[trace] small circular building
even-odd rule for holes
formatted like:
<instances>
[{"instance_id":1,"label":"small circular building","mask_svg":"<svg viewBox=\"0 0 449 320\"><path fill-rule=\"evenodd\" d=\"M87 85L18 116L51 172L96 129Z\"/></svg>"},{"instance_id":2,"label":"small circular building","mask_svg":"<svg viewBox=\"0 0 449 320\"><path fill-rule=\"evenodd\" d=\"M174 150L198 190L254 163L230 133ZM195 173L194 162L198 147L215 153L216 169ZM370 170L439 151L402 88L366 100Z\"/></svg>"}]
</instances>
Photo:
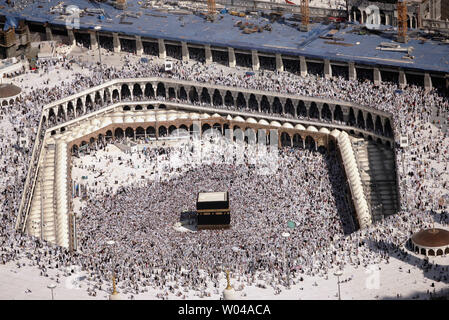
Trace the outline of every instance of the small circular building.
<instances>
[{"instance_id":1,"label":"small circular building","mask_svg":"<svg viewBox=\"0 0 449 320\"><path fill-rule=\"evenodd\" d=\"M18 87L12 84L0 84L0 105L2 106L6 106L12 104L15 100L17 96L21 93L21 88Z\"/></svg>"},{"instance_id":2,"label":"small circular building","mask_svg":"<svg viewBox=\"0 0 449 320\"><path fill-rule=\"evenodd\" d=\"M437 256L445 254L449 254L449 231L443 229L437 228L431 228L422 230L414 234L411 238L411 242L414 252L422 254L428 256Z\"/></svg>"}]
</instances>

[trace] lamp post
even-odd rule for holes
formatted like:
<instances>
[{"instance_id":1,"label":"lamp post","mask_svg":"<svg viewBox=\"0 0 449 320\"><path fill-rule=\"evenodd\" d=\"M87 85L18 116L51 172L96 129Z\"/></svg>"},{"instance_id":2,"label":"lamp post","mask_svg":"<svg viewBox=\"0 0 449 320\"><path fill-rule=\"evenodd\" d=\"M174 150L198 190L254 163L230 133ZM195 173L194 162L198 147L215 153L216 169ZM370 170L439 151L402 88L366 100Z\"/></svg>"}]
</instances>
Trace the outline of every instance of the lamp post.
<instances>
[{"instance_id":1,"label":"lamp post","mask_svg":"<svg viewBox=\"0 0 449 320\"><path fill-rule=\"evenodd\" d=\"M49 288L51 290L52 300L54 300L54 295L53 291L56 287L56 284L52 283L48 285L47 288Z\"/></svg>"},{"instance_id":2,"label":"lamp post","mask_svg":"<svg viewBox=\"0 0 449 320\"><path fill-rule=\"evenodd\" d=\"M100 31L102 27L98 25L93 28L96 30L97 36L97 43L99 54L99 59L100 67L102 76L103 78L103 71L101 57L101 49L99 37L99 31Z\"/></svg>"},{"instance_id":3,"label":"lamp post","mask_svg":"<svg viewBox=\"0 0 449 320\"><path fill-rule=\"evenodd\" d=\"M337 275L338 294L338 300L341 300L340 285L339 277L343 274L341 270L337 270L334 274L336 277Z\"/></svg>"}]
</instances>

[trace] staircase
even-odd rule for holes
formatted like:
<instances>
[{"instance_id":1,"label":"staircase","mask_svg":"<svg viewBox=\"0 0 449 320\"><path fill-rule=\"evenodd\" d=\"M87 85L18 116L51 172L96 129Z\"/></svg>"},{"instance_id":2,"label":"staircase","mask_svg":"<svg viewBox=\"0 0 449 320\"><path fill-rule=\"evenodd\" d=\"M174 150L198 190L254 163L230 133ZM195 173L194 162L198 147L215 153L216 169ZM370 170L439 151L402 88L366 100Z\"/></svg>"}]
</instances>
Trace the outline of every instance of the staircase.
<instances>
[{"instance_id":1,"label":"staircase","mask_svg":"<svg viewBox=\"0 0 449 320\"><path fill-rule=\"evenodd\" d=\"M56 210L54 204L54 185L55 179L54 175L55 169L55 144L48 144L45 146L43 162L40 167L32 200L31 199L30 215L28 219L28 227L29 233L40 238L42 236L44 240L55 243L56 237L56 222L55 218L56 214Z\"/></svg>"},{"instance_id":2,"label":"staircase","mask_svg":"<svg viewBox=\"0 0 449 320\"><path fill-rule=\"evenodd\" d=\"M372 141L351 137L351 141L355 154L357 164L360 174L365 195L370 207L373 222L379 221L385 217L395 214L399 211L395 166L393 150L378 144Z\"/></svg>"}]
</instances>

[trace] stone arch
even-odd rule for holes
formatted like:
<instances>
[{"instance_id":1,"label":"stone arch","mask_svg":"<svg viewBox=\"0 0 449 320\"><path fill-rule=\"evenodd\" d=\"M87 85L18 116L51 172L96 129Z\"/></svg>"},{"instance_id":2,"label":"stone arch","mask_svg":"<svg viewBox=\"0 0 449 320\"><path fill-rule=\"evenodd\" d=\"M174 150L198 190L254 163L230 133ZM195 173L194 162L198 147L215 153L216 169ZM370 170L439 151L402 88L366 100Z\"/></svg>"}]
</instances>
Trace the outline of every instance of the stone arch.
<instances>
[{"instance_id":1,"label":"stone arch","mask_svg":"<svg viewBox=\"0 0 449 320\"><path fill-rule=\"evenodd\" d=\"M120 96L119 91L118 89L114 89L112 94L112 98L114 101L118 101L120 100Z\"/></svg>"},{"instance_id":2,"label":"stone arch","mask_svg":"<svg viewBox=\"0 0 449 320\"><path fill-rule=\"evenodd\" d=\"M319 111L316 103L314 102L312 102L310 106L309 113L309 118L315 119L319 119Z\"/></svg>"},{"instance_id":3,"label":"stone arch","mask_svg":"<svg viewBox=\"0 0 449 320\"><path fill-rule=\"evenodd\" d=\"M179 96L177 97L181 100L187 101L188 100L187 95L187 93L184 87L182 86L179 91Z\"/></svg>"},{"instance_id":4,"label":"stone arch","mask_svg":"<svg viewBox=\"0 0 449 320\"><path fill-rule=\"evenodd\" d=\"M237 98L237 107L240 108L246 108L246 100L243 94L244 93L239 92Z\"/></svg>"},{"instance_id":5,"label":"stone arch","mask_svg":"<svg viewBox=\"0 0 449 320\"><path fill-rule=\"evenodd\" d=\"M138 97L138 98L142 97L142 90L140 84L134 84L133 89L133 97Z\"/></svg>"},{"instance_id":6,"label":"stone arch","mask_svg":"<svg viewBox=\"0 0 449 320\"><path fill-rule=\"evenodd\" d=\"M126 104L123 108L123 111L130 111L131 109L131 107L127 105Z\"/></svg>"},{"instance_id":7,"label":"stone arch","mask_svg":"<svg viewBox=\"0 0 449 320\"><path fill-rule=\"evenodd\" d=\"M366 124L366 128L369 130L373 131L374 129L374 125L371 113L368 113L367 115Z\"/></svg>"},{"instance_id":8,"label":"stone arch","mask_svg":"<svg viewBox=\"0 0 449 320\"><path fill-rule=\"evenodd\" d=\"M364 129L365 127L365 123L363 113L361 110L358 110L357 119L357 126L360 128Z\"/></svg>"},{"instance_id":9,"label":"stone arch","mask_svg":"<svg viewBox=\"0 0 449 320\"><path fill-rule=\"evenodd\" d=\"M147 83L145 86L145 90L144 95L147 97L155 97L155 93L153 87L151 83Z\"/></svg>"},{"instance_id":10,"label":"stone arch","mask_svg":"<svg viewBox=\"0 0 449 320\"><path fill-rule=\"evenodd\" d=\"M207 88L203 88L201 94L201 101L202 103L211 104L211 100L210 95Z\"/></svg>"},{"instance_id":11,"label":"stone arch","mask_svg":"<svg viewBox=\"0 0 449 320\"><path fill-rule=\"evenodd\" d=\"M290 135L286 132L282 132L281 135L281 146L284 147L290 147L291 145L291 139Z\"/></svg>"},{"instance_id":12,"label":"stone arch","mask_svg":"<svg viewBox=\"0 0 449 320\"><path fill-rule=\"evenodd\" d=\"M304 142L300 134L296 133L295 133L293 137L293 147L298 148L303 148L304 146Z\"/></svg>"},{"instance_id":13,"label":"stone arch","mask_svg":"<svg viewBox=\"0 0 449 320\"><path fill-rule=\"evenodd\" d=\"M232 95L230 91L226 91L225 100L225 102L224 100L226 106L233 106L235 105L233 96Z\"/></svg>"},{"instance_id":14,"label":"stone arch","mask_svg":"<svg viewBox=\"0 0 449 320\"><path fill-rule=\"evenodd\" d=\"M349 112L348 124L352 126L355 125L356 121L353 108L351 106Z\"/></svg>"},{"instance_id":15,"label":"stone arch","mask_svg":"<svg viewBox=\"0 0 449 320\"><path fill-rule=\"evenodd\" d=\"M179 129L184 130L188 132L189 130L189 129L185 124L181 124L183 125L180 125Z\"/></svg>"},{"instance_id":16,"label":"stone arch","mask_svg":"<svg viewBox=\"0 0 449 320\"><path fill-rule=\"evenodd\" d=\"M168 98L171 99L176 99L176 93L174 88L173 87L169 87L168 92Z\"/></svg>"},{"instance_id":17,"label":"stone arch","mask_svg":"<svg viewBox=\"0 0 449 320\"><path fill-rule=\"evenodd\" d=\"M189 92L189 98L192 103L199 102L199 97L197 91L195 87L191 87L190 91Z\"/></svg>"},{"instance_id":18,"label":"stone arch","mask_svg":"<svg viewBox=\"0 0 449 320\"><path fill-rule=\"evenodd\" d=\"M379 115L376 116L375 127L375 133L382 135L384 134L384 132L382 123L381 119Z\"/></svg>"},{"instance_id":19,"label":"stone arch","mask_svg":"<svg viewBox=\"0 0 449 320\"><path fill-rule=\"evenodd\" d=\"M126 99L131 97L131 93L129 88L127 84L122 84L121 89L121 97L122 99Z\"/></svg>"},{"instance_id":20,"label":"stone arch","mask_svg":"<svg viewBox=\"0 0 449 320\"><path fill-rule=\"evenodd\" d=\"M248 102L248 106L250 110L254 111L258 111L259 109L258 101L257 100L254 94L250 94L250 96Z\"/></svg>"},{"instance_id":21,"label":"stone arch","mask_svg":"<svg viewBox=\"0 0 449 320\"><path fill-rule=\"evenodd\" d=\"M127 127L125 131L125 137L130 138L134 138L134 132L133 128L129 127Z\"/></svg>"},{"instance_id":22,"label":"stone arch","mask_svg":"<svg viewBox=\"0 0 449 320\"><path fill-rule=\"evenodd\" d=\"M433 249L429 249L428 251L428 255L431 256L435 256L435 251Z\"/></svg>"},{"instance_id":23,"label":"stone arch","mask_svg":"<svg viewBox=\"0 0 449 320\"><path fill-rule=\"evenodd\" d=\"M159 104L158 109L167 109L167 108L165 104Z\"/></svg>"},{"instance_id":24,"label":"stone arch","mask_svg":"<svg viewBox=\"0 0 449 320\"><path fill-rule=\"evenodd\" d=\"M254 145L257 143L257 136L256 131L252 128L248 127L245 131L245 142L249 144Z\"/></svg>"},{"instance_id":25,"label":"stone arch","mask_svg":"<svg viewBox=\"0 0 449 320\"><path fill-rule=\"evenodd\" d=\"M221 95L218 89L215 89L213 95L213 105L216 106L222 106L223 104L223 100Z\"/></svg>"},{"instance_id":26,"label":"stone arch","mask_svg":"<svg viewBox=\"0 0 449 320\"><path fill-rule=\"evenodd\" d=\"M90 95L87 95L86 98L85 102L86 110L92 111L93 109L93 103Z\"/></svg>"},{"instance_id":27,"label":"stone arch","mask_svg":"<svg viewBox=\"0 0 449 320\"><path fill-rule=\"evenodd\" d=\"M155 110L154 105L150 105L152 104L148 105L146 109L149 110L154 110L154 108Z\"/></svg>"},{"instance_id":28,"label":"stone arch","mask_svg":"<svg viewBox=\"0 0 449 320\"><path fill-rule=\"evenodd\" d=\"M293 105L292 100L288 98L286 101L284 108L285 108L285 112L286 114L290 114L291 116L295 116L295 109Z\"/></svg>"},{"instance_id":29,"label":"stone arch","mask_svg":"<svg viewBox=\"0 0 449 320\"><path fill-rule=\"evenodd\" d=\"M159 137L165 137L167 134L167 128L164 126L160 126L158 129L158 133Z\"/></svg>"},{"instance_id":30,"label":"stone arch","mask_svg":"<svg viewBox=\"0 0 449 320\"><path fill-rule=\"evenodd\" d=\"M170 128L169 126L168 131L169 135L170 135L175 131L177 130L176 126L172 125L170 125Z\"/></svg>"},{"instance_id":31,"label":"stone arch","mask_svg":"<svg viewBox=\"0 0 449 320\"><path fill-rule=\"evenodd\" d=\"M159 82L157 86L157 88L156 95L162 97L166 98L166 92L164 83L160 82Z\"/></svg>"},{"instance_id":32,"label":"stone arch","mask_svg":"<svg viewBox=\"0 0 449 320\"><path fill-rule=\"evenodd\" d=\"M443 255L443 250L442 249L438 249L436 252L436 254L437 256L442 255Z\"/></svg>"},{"instance_id":33,"label":"stone arch","mask_svg":"<svg viewBox=\"0 0 449 320\"><path fill-rule=\"evenodd\" d=\"M107 142L108 141L112 139L113 137L113 135L112 130L108 130L107 129L106 134L105 138Z\"/></svg>"},{"instance_id":34,"label":"stone arch","mask_svg":"<svg viewBox=\"0 0 449 320\"><path fill-rule=\"evenodd\" d=\"M103 98L104 103L108 103L112 101L111 93L110 93L109 89L105 89L104 91Z\"/></svg>"},{"instance_id":35,"label":"stone arch","mask_svg":"<svg viewBox=\"0 0 449 320\"><path fill-rule=\"evenodd\" d=\"M280 114L284 113L282 111L282 105L278 97L275 97L273 101L273 113Z\"/></svg>"},{"instance_id":36,"label":"stone arch","mask_svg":"<svg viewBox=\"0 0 449 320\"><path fill-rule=\"evenodd\" d=\"M297 110L297 116L306 117L307 117L307 109L305 105L304 101L300 100L298 103Z\"/></svg>"},{"instance_id":37,"label":"stone arch","mask_svg":"<svg viewBox=\"0 0 449 320\"><path fill-rule=\"evenodd\" d=\"M103 104L103 100L99 91L96 91L95 93L94 100L96 105L101 105Z\"/></svg>"},{"instance_id":38,"label":"stone arch","mask_svg":"<svg viewBox=\"0 0 449 320\"><path fill-rule=\"evenodd\" d=\"M137 107L136 105L134 109L135 111L139 111L143 110L143 107L141 105L137 105Z\"/></svg>"},{"instance_id":39,"label":"stone arch","mask_svg":"<svg viewBox=\"0 0 449 320\"><path fill-rule=\"evenodd\" d=\"M139 127L136 128L135 135L137 139L144 139L145 137L145 130L144 128L139 126Z\"/></svg>"},{"instance_id":40,"label":"stone arch","mask_svg":"<svg viewBox=\"0 0 449 320\"><path fill-rule=\"evenodd\" d=\"M208 130L212 128L211 127L208 123L206 123L202 125L202 133L203 133Z\"/></svg>"},{"instance_id":41,"label":"stone arch","mask_svg":"<svg viewBox=\"0 0 449 320\"><path fill-rule=\"evenodd\" d=\"M74 109L73 104L72 102L68 102L67 107L67 113L69 117L75 116L74 115Z\"/></svg>"},{"instance_id":42,"label":"stone arch","mask_svg":"<svg viewBox=\"0 0 449 320\"><path fill-rule=\"evenodd\" d=\"M58 110L57 117L61 119L66 120L65 114L63 108L63 107L61 104L58 108Z\"/></svg>"},{"instance_id":43,"label":"stone arch","mask_svg":"<svg viewBox=\"0 0 449 320\"><path fill-rule=\"evenodd\" d=\"M270 104L267 97L264 95L263 94L261 101L260 106L261 104L261 111L267 113L269 113L271 111Z\"/></svg>"},{"instance_id":44,"label":"stone arch","mask_svg":"<svg viewBox=\"0 0 449 320\"><path fill-rule=\"evenodd\" d=\"M384 132L385 136L389 137L393 137L393 132L390 122L389 118L385 119Z\"/></svg>"},{"instance_id":45,"label":"stone arch","mask_svg":"<svg viewBox=\"0 0 449 320\"><path fill-rule=\"evenodd\" d=\"M122 138L124 137L124 133L122 128L116 128L114 132L114 137L118 139Z\"/></svg>"},{"instance_id":46,"label":"stone arch","mask_svg":"<svg viewBox=\"0 0 449 320\"><path fill-rule=\"evenodd\" d=\"M156 137L156 131L154 127L153 126L149 126L146 128L146 132L147 136L152 137Z\"/></svg>"},{"instance_id":47,"label":"stone arch","mask_svg":"<svg viewBox=\"0 0 449 320\"><path fill-rule=\"evenodd\" d=\"M336 105L334 111L334 120L337 121L343 122L344 120L343 113L340 105Z\"/></svg>"},{"instance_id":48,"label":"stone arch","mask_svg":"<svg viewBox=\"0 0 449 320\"><path fill-rule=\"evenodd\" d=\"M307 149L312 150L310 151L316 150L316 143L312 136L306 136L305 143L306 150Z\"/></svg>"},{"instance_id":49,"label":"stone arch","mask_svg":"<svg viewBox=\"0 0 449 320\"><path fill-rule=\"evenodd\" d=\"M324 103L322 108L321 117L323 119L331 121L332 119L332 114L328 104L326 103Z\"/></svg>"}]
</instances>

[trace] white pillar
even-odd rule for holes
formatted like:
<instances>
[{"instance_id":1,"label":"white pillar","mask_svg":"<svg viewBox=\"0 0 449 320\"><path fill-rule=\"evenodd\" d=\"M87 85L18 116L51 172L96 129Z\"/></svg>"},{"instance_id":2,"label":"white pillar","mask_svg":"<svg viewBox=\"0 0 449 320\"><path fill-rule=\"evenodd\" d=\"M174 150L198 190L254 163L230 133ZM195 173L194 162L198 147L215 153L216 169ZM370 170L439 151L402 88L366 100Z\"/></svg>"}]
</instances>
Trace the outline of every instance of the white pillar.
<instances>
[{"instance_id":1,"label":"white pillar","mask_svg":"<svg viewBox=\"0 0 449 320\"><path fill-rule=\"evenodd\" d=\"M164 39L158 39L159 56L159 58L164 59L166 58L166 51Z\"/></svg>"},{"instance_id":2,"label":"white pillar","mask_svg":"<svg viewBox=\"0 0 449 320\"><path fill-rule=\"evenodd\" d=\"M254 71L258 71L260 68L259 60L258 55L258 54L257 50L252 50L252 67Z\"/></svg>"},{"instance_id":3,"label":"white pillar","mask_svg":"<svg viewBox=\"0 0 449 320\"><path fill-rule=\"evenodd\" d=\"M236 64L236 60L235 55L234 48L230 47L228 47L228 53L229 67L235 68Z\"/></svg>"},{"instance_id":4,"label":"white pillar","mask_svg":"<svg viewBox=\"0 0 449 320\"><path fill-rule=\"evenodd\" d=\"M282 58L281 54L276 54L276 70L280 72L283 72L284 71L284 67Z\"/></svg>"}]
</instances>

